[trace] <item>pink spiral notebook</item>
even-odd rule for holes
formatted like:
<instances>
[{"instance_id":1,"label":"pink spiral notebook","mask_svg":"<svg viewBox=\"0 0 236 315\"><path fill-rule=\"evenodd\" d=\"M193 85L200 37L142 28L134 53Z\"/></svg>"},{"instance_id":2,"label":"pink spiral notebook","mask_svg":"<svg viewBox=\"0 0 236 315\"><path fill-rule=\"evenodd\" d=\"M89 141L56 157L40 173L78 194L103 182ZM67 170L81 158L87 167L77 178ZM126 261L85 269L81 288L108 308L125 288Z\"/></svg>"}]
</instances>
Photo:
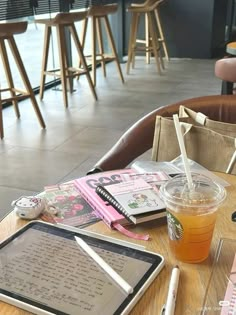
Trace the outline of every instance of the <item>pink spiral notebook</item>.
<instances>
[{"instance_id":1,"label":"pink spiral notebook","mask_svg":"<svg viewBox=\"0 0 236 315\"><path fill-rule=\"evenodd\" d=\"M119 223L124 225L130 222L112 206L101 198L98 195L95 190L98 185L108 185L114 183L118 183L122 181L121 174L127 174L136 173L136 171L131 169L123 169L119 170L115 170L93 174L75 180L75 186L80 192L83 197L90 205L96 212L101 219L110 227L115 223Z\"/></svg>"}]
</instances>

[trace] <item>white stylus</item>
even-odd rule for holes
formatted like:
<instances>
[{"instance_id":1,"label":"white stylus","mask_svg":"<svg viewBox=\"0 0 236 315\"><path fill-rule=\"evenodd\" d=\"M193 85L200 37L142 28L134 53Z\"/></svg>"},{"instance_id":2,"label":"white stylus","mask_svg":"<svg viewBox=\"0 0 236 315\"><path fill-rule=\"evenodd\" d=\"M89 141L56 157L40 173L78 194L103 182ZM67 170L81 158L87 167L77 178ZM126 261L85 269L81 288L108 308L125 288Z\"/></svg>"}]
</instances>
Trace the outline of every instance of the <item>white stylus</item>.
<instances>
[{"instance_id":1,"label":"white stylus","mask_svg":"<svg viewBox=\"0 0 236 315\"><path fill-rule=\"evenodd\" d=\"M178 287L180 271L179 267L177 265L173 268L170 281L169 286L167 298L166 303L163 308L162 313L163 314L168 315L172 315L174 314L176 301Z\"/></svg>"},{"instance_id":2,"label":"white stylus","mask_svg":"<svg viewBox=\"0 0 236 315\"><path fill-rule=\"evenodd\" d=\"M133 293L133 289L119 274L98 255L84 240L79 237L75 236L74 237L76 241L85 252L102 268L118 285L124 290L126 294L130 294Z\"/></svg>"}]
</instances>

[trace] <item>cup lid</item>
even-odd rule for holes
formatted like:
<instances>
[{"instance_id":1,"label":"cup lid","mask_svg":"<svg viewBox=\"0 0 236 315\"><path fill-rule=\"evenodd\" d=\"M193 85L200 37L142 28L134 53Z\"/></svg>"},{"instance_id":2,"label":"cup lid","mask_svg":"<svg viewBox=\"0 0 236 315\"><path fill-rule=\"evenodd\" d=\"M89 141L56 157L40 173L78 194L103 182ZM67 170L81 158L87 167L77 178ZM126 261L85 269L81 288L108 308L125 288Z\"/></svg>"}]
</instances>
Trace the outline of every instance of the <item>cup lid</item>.
<instances>
[{"instance_id":1,"label":"cup lid","mask_svg":"<svg viewBox=\"0 0 236 315\"><path fill-rule=\"evenodd\" d=\"M206 207L204 206L212 207L217 206L224 200L226 196L226 192L225 188L206 176L201 174L192 173L192 179L193 183L192 187L189 187L186 175L182 174L176 176L161 186L160 191L161 196L164 201L167 205L171 203L173 205L177 205L189 207Z\"/></svg>"}]
</instances>

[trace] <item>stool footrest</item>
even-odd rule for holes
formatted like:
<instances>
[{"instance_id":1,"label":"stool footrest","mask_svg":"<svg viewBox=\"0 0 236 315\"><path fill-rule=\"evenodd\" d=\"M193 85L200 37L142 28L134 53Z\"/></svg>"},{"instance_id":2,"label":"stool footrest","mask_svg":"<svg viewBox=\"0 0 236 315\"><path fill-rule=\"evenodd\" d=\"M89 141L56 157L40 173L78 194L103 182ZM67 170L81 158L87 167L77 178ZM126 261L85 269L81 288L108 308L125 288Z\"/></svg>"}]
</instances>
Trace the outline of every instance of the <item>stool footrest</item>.
<instances>
[{"instance_id":1,"label":"stool footrest","mask_svg":"<svg viewBox=\"0 0 236 315\"><path fill-rule=\"evenodd\" d=\"M29 93L24 90L22 90L18 88L14 88L12 89L8 89L13 91L16 92L17 92L23 95L27 96L31 95Z\"/></svg>"},{"instance_id":2,"label":"stool footrest","mask_svg":"<svg viewBox=\"0 0 236 315\"><path fill-rule=\"evenodd\" d=\"M114 56L106 55L101 55L97 54L96 57L96 62L108 61L112 61L116 59ZM86 58L86 60L90 61L92 60L92 56L85 56Z\"/></svg>"},{"instance_id":3,"label":"stool footrest","mask_svg":"<svg viewBox=\"0 0 236 315\"><path fill-rule=\"evenodd\" d=\"M142 39L137 39L136 41L137 43L141 43L146 44L146 40Z\"/></svg>"},{"instance_id":4,"label":"stool footrest","mask_svg":"<svg viewBox=\"0 0 236 315\"><path fill-rule=\"evenodd\" d=\"M11 97L5 98L2 100L1 99L1 103L7 103L12 101L16 101L25 99L29 97L29 94L24 94L26 95L16 95L15 97Z\"/></svg>"},{"instance_id":5,"label":"stool footrest","mask_svg":"<svg viewBox=\"0 0 236 315\"><path fill-rule=\"evenodd\" d=\"M10 92L19 93L23 96L27 96L31 95L27 92L23 90L16 88L2 88L1 90L0 88L0 93L4 92L8 92L8 91ZM16 97L18 97L17 94Z\"/></svg>"},{"instance_id":6,"label":"stool footrest","mask_svg":"<svg viewBox=\"0 0 236 315\"><path fill-rule=\"evenodd\" d=\"M71 72L65 76L67 77L65 78L76 77L78 75L82 74L87 72L88 71L81 68L78 68L70 67L65 69L66 71ZM61 78L61 71L60 69L56 69L54 70L50 70L44 71L44 74L51 75L56 77ZM59 73L56 73L57 72Z\"/></svg>"},{"instance_id":7,"label":"stool footrest","mask_svg":"<svg viewBox=\"0 0 236 315\"><path fill-rule=\"evenodd\" d=\"M152 47L139 46L135 46L133 49L136 51L139 51L152 52L154 51L154 48ZM160 51L161 48L159 46L156 50L156 51Z\"/></svg>"}]
</instances>

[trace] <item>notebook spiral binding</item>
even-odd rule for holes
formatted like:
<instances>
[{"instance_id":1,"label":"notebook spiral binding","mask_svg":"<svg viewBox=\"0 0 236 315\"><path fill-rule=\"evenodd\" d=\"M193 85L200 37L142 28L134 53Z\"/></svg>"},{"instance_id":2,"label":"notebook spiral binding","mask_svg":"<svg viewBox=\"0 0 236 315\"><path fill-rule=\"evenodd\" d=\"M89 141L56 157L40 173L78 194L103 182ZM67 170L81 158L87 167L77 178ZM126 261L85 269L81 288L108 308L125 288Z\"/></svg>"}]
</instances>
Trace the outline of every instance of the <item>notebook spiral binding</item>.
<instances>
[{"instance_id":1,"label":"notebook spiral binding","mask_svg":"<svg viewBox=\"0 0 236 315\"><path fill-rule=\"evenodd\" d=\"M121 206L119 202L117 202L115 198L108 192L104 186L97 186L96 188L96 192L103 200L108 202L111 205L121 214L125 216L125 217L129 222L133 224L134 223L132 219L132 215L131 215Z\"/></svg>"}]
</instances>

